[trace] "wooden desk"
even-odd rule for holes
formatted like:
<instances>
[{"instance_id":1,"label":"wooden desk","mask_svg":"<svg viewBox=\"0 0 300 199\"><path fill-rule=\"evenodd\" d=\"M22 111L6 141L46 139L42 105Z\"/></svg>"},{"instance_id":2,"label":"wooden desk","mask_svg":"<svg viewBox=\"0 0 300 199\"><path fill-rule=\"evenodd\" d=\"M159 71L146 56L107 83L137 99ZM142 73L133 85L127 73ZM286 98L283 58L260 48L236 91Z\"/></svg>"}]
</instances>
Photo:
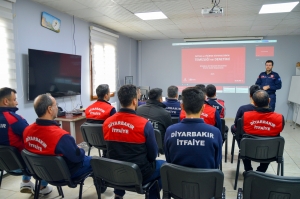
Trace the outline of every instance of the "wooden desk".
<instances>
[{"instance_id":1,"label":"wooden desk","mask_svg":"<svg viewBox=\"0 0 300 199\"><path fill-rule=\"evenodd\" d=\"M82 115L72 115L74 116L70 116L66 117L67 116L58 117L54 120L59 121L60 125L61 123L61 128L69 132L70 132L71 136L75 138L76 144L78 144L84 141L82 137L82 132L81 134L80 126L86 121L86 117Z\"/></svg>"}]
</instances>

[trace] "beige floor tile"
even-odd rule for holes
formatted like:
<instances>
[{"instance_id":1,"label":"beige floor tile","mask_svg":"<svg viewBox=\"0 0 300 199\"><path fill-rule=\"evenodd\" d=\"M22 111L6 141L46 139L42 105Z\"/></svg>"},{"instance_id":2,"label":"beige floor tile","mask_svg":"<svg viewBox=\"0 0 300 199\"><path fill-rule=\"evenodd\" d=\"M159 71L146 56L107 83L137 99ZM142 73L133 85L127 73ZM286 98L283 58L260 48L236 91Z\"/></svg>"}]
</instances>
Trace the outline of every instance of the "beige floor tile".
<instances>
[{"instance_id":1,"label":"beige floor tile","mask_svg":"<svg viewBox=\"0 0 300 199\"><path fill-rule=\"evenodd\" d=\"M12 195L16 193L15 191L8 190L1 188L0 191L0 198L4 199L8 198Z\"/></svg>"}]
</instances>

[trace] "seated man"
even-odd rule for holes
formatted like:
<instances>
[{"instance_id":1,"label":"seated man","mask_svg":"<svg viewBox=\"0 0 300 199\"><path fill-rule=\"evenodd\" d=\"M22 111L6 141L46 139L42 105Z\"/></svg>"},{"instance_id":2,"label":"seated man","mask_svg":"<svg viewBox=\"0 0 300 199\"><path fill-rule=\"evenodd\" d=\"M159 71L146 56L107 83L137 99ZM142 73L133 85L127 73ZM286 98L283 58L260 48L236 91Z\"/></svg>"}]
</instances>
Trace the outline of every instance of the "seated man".
<instances>
[{"instance_id":1,"label":"seated man","mask_svg":"<svg viewBox=\"0 0 300 199\"><path fill-rule=\"evenodd\" d=\"M220 115L220 118L224 118L225 116L225 102L223 100L219 99L216 98L216 87L214 85L210 84L206 86L206 89L207 101L212 107L216 108Z\"/></svg>"},{"instance_id":2,"label":"seated man","mask_svg":"<svg viewBox=\"0 0 300 199\"><path fill-rule=\"evenodd\" d=\"M203 119L200 119L200 115L204 108L205 94L194 87L188 87L182 91L182 108L186 113L186 118L179 123L171 126L166 131L164 147L166 160L167 162L184 166L196 168L205 168L216 169L218 168L222 158L222 139L220 130L213 126L204 123Z\"/></svg>"},{"instance_id":3,"label":"seated man","mask_svg":"<svg viewBox=\"0 0 300 199\"><path fill-rule=\"evenodd\" d=\"M278 113L272 112L272 108L269 107L270 100L269 96L267 92L262 90L258 90L253 95L253 100L256 107L254 111L249 111L244 113L242 120L243 131L247 134L257 136L263 136L270 137L279 136L281 131L283 130L285 124L283 115ZM260 166L257 167L257 171L262 172L266 172L268 167L269 163L260 163ZM244 161L243 159L245 171L253 170L250 160L246 159Z\"/></svg>"},{"instance_id":4,"label":"seated man","mask_svg":"<svg viewBox=\"0 0 300 199\"><path fill-rule=\"evenodd\" d=\"M9 88L5 87L0 89L0 126L1 124L0 133L0 145L12 146L17 148L20 152L24 149L23 136L24 129L29 125L26 120L16 113L18 109L17 107L18 103L16 99L16 90ZM30 181L31 177L23 175L22 177L22 181L20 184L20 192L25 193L32 193L34 189L34 184ZM48 183L43 180L41 182L41 189L40 193L44 195L49 194L52 190L52 186L47 186ZM21 170L15 170L14 172L21 173Z\"/></svg>"},{"instance_id":5,"label":"seated man","mask_svg":"<svg viewBox=\"0 0 300 199\"><path fill-rule=\"evenodd\" d=\"M162 103L166 105L166 110L170 112L172 118L173 117L179 117L180 111L181 110L180 103L178 100L178 87L174 86L170 86L169 88L168 86L168 97L166 101Z\"/></svg>"},{"instance_id":6,"label":"seated man","mask_svg":"<svg viewBox=\"0 0 300 199\"><path fill-rule=\"evenodd\" d=\"M172 121L170 113L166 110L165 111L166 106L162 103L162 89L158 88L154 88L149 91L149 100L147 100L146 104L137 108L137 115L141 116L151 121L154 128L160 130L162 137L163 139L167 128L171 125L172 125Z\"/></svg>"},{"instance_id":7,"label":"seated man","mask_svg":"<svg viewBox=\"0 0 300 199\"><path fill-rule=\"evenodd\" d=\"M142 97L140 88L138 86L138 106L140 106L147 103L145 102L147 101L142 101L141 97L142 99Z\"/></svg>"},{"instance_id":8,"label":"seated man","mask_svg":"<svg viewBox=\"0 0 300 199\"><path fill-rule=\"evenodd\" d=\"M208 124L212 125L216 127L222 132L222 126L220 116L217 110L216 109L209 105L207 101L205 99L203 107L204 105L204 107L202 112L200 116L200 118L204 119L204 121L207 125ZM195 86L195 88L201 91L206 95L206 89L204 85L203 84L199 84ZM187 116L184 110L181 110L180 115L180 121Z\"/></svg>"},{"instance_id":9,"label":"seated man","mask_svg":"<svg viewBox=\"0 0 300 199\"><path fill-rule=\"evenodd\" d=\"M155 160L158 152L158 148L154 134L152 124L146 119L135 114L135 110L138 108L137 89L135 85L123 85L118 92L118 98L122 107L119 112L106 120L103 127L104 135L104 139L106 140L107 144L109 158L117 160L131 162L137 164L141 171L143 179L143 184L147 183L155 179L159 178L160 189L161 188L160 173L160 167L166 161L160 160ZM115 199L121 199L125 194L124 190L114 189ZM156 199L156 187L154 186L150 191L150 199Z\"/></svg>"},{"instance_id":10,"label":"seated man","mask_svg":"<svg viewBox=\"0 0 300 199\"><path fill-rule=\"evenodd\" d=\"M116 111L114 107L108 102L110 98L110 90L108 85L106 84L102 84L97 87L96 92L98 99L97 101L88 107L86 108L85 112L86 118L88 123L94 123L103 124L104 121L109 117L116 113Z\"/></svg>"},{"instance_id":11,"label":"seated man","mask_svg":"<svg viewBox=\"0 0 300 199\"><path fill-rule=\"evenodd\" d=\"M261 89L260 88L258 85L253 85L249 88L250 96L250 104L245 105L241 106L240 106L238 110L235 118L234 123L231 127L231 131L234 135L236 132L236 128L238 119L243 117L241 116L243 116L245 112L250 111L256 110L255 109L254 103L252 97L255 92Z\"/></svg>"},{"instance_id":12,"label":"seated man","mask_svg":"<svg viewBox=\"0 0 300 199\"><path fill-rule=\"evenodd\" d=\"M74 139L70 134L70 133L60 128L58 123L54 120L57 116L58 109L56 101L53 97L48 94L43 94L36 97L34 101L34 108L36 113L38 117L35 122L24 129L23 138L25 149L33 153L41 155L58 155L63 157L69 169L71 174L71 178L75 178L79 176L92 171L90 163L91 157L89 156L85 156L85 151L77 146ZM40 142L35 141L33 138L40 140Z\"/></svg>"}]
</instances>

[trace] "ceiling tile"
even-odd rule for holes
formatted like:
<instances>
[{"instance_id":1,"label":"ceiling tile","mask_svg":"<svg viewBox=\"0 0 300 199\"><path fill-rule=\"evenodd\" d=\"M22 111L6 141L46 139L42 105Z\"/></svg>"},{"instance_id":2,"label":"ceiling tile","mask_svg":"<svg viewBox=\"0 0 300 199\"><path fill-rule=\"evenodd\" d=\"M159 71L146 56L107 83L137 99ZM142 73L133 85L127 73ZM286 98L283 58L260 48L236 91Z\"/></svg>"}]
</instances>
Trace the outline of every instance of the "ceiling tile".
<instances>
[{"instance_id":1,"label":"ceiling tile","mask_svg":"<svg viewBox=\"0 0 300 199\"><path fill-rule=\"evenodd\" d=\"M79 3L87 7L92 8L108 6L113 6L116 4L113 1L109 0L74 0L74 1Z\"/></svg>"},{"instance_id":2,"label":"ceiling tile","mask_svg":"<svg viewBox=\"0 0 300 199\"><path fill-rule=\"evenodd\" d=\"M94 17L103 16L103 14L94 10L90 8L86 8L86 9L77 10L67 11L65 12L71 15L73 15L79 18L89 18Z\"/></svg>"},{"instance_id":3,"label":"ceiling tile","mask_svg":"<svg viewBox=\"0 0 300 199\"><path fill-rule=\"evenodd\" d=\"M52 1L47 1L43 2L44 4L57 10L59 10L65 12L65 11L78 10L83 9L88 7L72 0L54 0Z\"/></svg>"},{"instance_id":4,"label":"ceiling tile","mask_svg":"<svg viewBox=\"0 0 300 199\"><path fill-rule=\"evenodd\" d=\"M152 12L156 12L161 10L153 3L138 3L134 4L126 4L122 6L133 13L137 13Z\"/></svg>"},{"instance_id":5,"label":"ceiling tile","mask_svg":"<svg viewBox=\"0 0 300 199\"><path fill-rule=\"evenodd\" d=\"M101 24L99 25L106 23L115 23L118 21L114 21L116 20L110 18L106 16L101 16L99 17L85 18L85 20L92 21L90 22Z\"/></svg>"}]
</instances>

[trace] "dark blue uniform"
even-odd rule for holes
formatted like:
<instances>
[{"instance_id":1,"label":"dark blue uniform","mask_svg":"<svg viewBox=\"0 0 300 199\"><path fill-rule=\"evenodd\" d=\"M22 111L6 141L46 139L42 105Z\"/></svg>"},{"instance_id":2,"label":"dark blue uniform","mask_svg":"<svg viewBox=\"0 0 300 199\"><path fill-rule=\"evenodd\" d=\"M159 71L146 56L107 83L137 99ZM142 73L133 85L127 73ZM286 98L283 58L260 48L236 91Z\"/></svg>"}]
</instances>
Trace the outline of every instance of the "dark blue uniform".
<instances>
[{"instance_id":1,"label":"dark blue uniform","mask_svg":"<svg viewBox=\"0 0 300 199\"><path fill-rule=\"evenodd\" d=\"M168 99L164 102L162 103L166 105L166 108L165 108L169 113L170 111L171 117L179 117L181 109L180 102L176 99Z\"/></svg>"},{"instance_id":2,"label":"dark blue uniform","mask_svg":"<svg viewBox=\"0 0 300 199\"><path fill-rule=\"evenodd\" d=\"M266 92L268 93L271 100L269 105L272 109L273 111L275 110L276 96L276 90L281 89L282 85L281 79L277 72L270 71L272 72L268 74L265 72L260 73L260 74L255 84L260 86L261 89L263 89L263 87L269 85L270 87Z\"/></svg>"}]
</instances>

